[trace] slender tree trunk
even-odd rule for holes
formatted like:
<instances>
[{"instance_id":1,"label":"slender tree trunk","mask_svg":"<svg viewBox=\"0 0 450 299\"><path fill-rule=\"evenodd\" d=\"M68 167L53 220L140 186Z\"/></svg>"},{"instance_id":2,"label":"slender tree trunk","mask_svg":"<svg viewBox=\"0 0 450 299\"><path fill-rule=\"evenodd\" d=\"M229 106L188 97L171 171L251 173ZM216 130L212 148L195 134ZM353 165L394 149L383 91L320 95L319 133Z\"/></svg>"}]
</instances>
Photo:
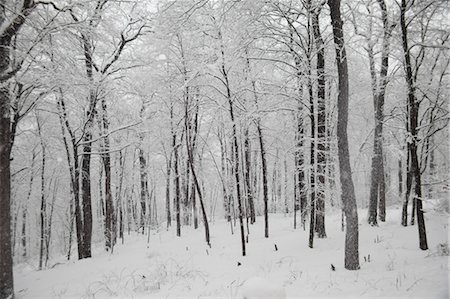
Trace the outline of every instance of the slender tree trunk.
<instances>
[{"instance_id":1,"label":"slender tree trunk","mask_svg":"<svg viewBox=\"0 0 450 299\"><path fill-rule=\"evenodd\" d=\"M245 183L247 194L247 200L250 212L250 221L252 224L255 223L256 218L255 214L254 199L252 186L251 181L251 154L249 134L249 130L248 126L245 130L244 137L244 150L245 172Z\"/></svg>"},{"instance_id":2,"label":"slender tree trunk","mask_svg":"<svg viewBox=\"0 0 450 299\"><path fill-rule=\"evenodd\" d=\"M408 216L408 210L407 212L410 195L412 184L411 164L410 152L409 148L409 144L408 143L407 147L406 174L406 184L405 197L403 202L402 215L402 220L401 222L403 226L407 226L408 224L408 220L407 222Z\"/></svg>"},{"instance_id":3,"label":"slender tree trunk","mask_svg":"<svg viewBox=\"0 0 450 299\"><path fill-rule=\"evenodd\" d=\"M399 198L402 198L403 192L403 165L401 156L398 160L398 194Z\"/></svg>"},{"instance_id":4,"label":"slender tree trunk","mask_svg":"<svg viewBox=\"0 0 450 299\"><path fill-rule=\"evenodd\" d=\"M35 149L33 149L32 156L32 160L30 166L30 176L29 187L27 195L22 210L22 220L21 239L21 243L23 251L22 252L22 256L25 257L27 256L27 233L26 235L27 217L28 203L29 201L31 196L34 179L34 172L33 174L35 160L36 158L36 154Z\"/></svg>"},{"instance_id":5,"label":"slender tree trunk","mask_svg":"<svg viewBox=\"0 0 450 299\"><path fill-rule=\"evenodd\" d=\"M41 126L40 121L38 116L36 116L37 125L39 138L40 138L41 150L42 161L41 168L41 195L40 218L40 239L39 262L39 270L42 270L43 262L45 247L45 239L46 237L45 232L47 224L46 198L45 191L45 177L46 155L46 146L43 139Z\"/></svg>"},{"instance_id":6,"label":"slender tree trunk","mask_svg":"<svg viewBox=\"0 0 450 299\"><path fill-rule=\"evenodd\" d=\"M346 220L345 260L345 268L349 270L356 270L360 268L359 262L358 225L358 218L356 200L351 170L348 143L347 129L348 115L348 99L349 95L348 76L348 70L343 31L343 23L341 18L340 5L340 0L329 0L328 4L330 8L330 12L336 53L336 62L339 76L338 85L338 122L337 126L338 138L338 150L340 173L340 179L342 187L342 198Z\"/></svg>"},{"instance_id":7,"label":"slender tree trunk","mask_svg":"<svg viewBox=\"0 0 450 299\"><path fill-rule=\"evenodd\" d=\"M289 213L289 209L288 190L288 172L287 159L285 155L283 164L284 168L284 199L285 207L284 211L286 215Z\"/></svg>"},{"instance_id":8,"label":"slender tree trunk","mask_svg":"<svg viewBox=\"0 0 450 299\"><path fill-rule=\"evenodd\" d=\"M172 143L174 155L174 175L175 201L175 205L176 227L176 232L177 236L181 236L181 229L180 208L180 185L179 174L178 159L179 161L178 152L178 146L176 143L176 134L172 129Z\"/></svg>"},{"instance_id":9,"label":"slender tree trunk","mask_svg":"<svg viewBox=\"0 0 450 299\"><path fill-rule=\"evenodd\" d=\"M142 228L142 233L143 235L145 230L146 208L146 199L148 191L147 188L147 169L146 161L143 149L139 148L139 152L140 172L140 205L141 209L140 218L140 228Z\"/></svg>"},{"instance_id":10,"label":"slender tree trunk","mask_svg":"<svg viewBox=\"0 0 450 299\"><path fill-rule=\"evenodd\" d=\"M112 251L113 243L113 233L114 211L113 199L112 195L111 184L111 157L109 152L110 148L109 131L109 123L107 109L107 105L104 97L101 101L101 110L98 116L99 118L100 134L105 136L102 138L102 142L101 151L102 151L101 158L102 159L105 176L104 184L105 196L105 215L104 213L105 221L104 233L105 237L105 245L106 251Z\"/></svg>"},{"instance_id":11,"label":"slender tree trunk","mask_svg":"<svg viewBox=\"0 0 450 299\"><path fill-rule=\"evenodd\" d=\"M325 66L324 49L324 45L319 24L319 19L320 9L314 9L312 13L312 24L317 54L317 61L316 65L317 71L317 96L318 100L317 127L317 184L318 190L316 200L316 215L315 230L319 238L326 238L325 223L325 187L326 165L326 114L325 91L325 74L324 70Z\"/></svg>"},{"instance_id":12,"label":"slender tree trunk","mask_svg":"<svg viewBox=\"0 0 450 299\"><path fill-rule=\"evenodd\" d=\"M229 107L229 112L232 125L232 135L234 151L234 171L236 187L236 193L238 204L240 231L241 236L242 254L244 256L246 256L245 236L243 219L244 215L241 193L240 178L239 172L240 168L239 157L239 151L238 140L234 110L234 106L233 99L231 93L230 85L228 77L227 69L225 65L225 56L222 37L220 30L219 33L219 38L222 42L221 47L221 53L222 61L220 70L222 74L224 80L224 84L226 88L226 96L228 101Z\"/></svg>"},{"instance_id":13,"label":"slender tree trunk","mask_svg":"<svg viewBox=\"0 0 450 299\"><path fill-rule=\"evenodd\" d=\"M257 128L260 146L261 159L262 167L263 191L264 211L265 234L265 238L269 238L269 230L268 209L268 192L267 171L267 164L266 160L264 143L260 122L260 120L257 120Z\"/></svg>"},{"instance_id":14,"label":"slender tree trunk","mask_svg":"<svg viewBox=\"0 0 450 299\"><path fill-rule=\"evenodd\" d=\"M369 203L369 213L368 222L372 225L377 225L377 207L379 210L379 215L380 221L384 222L386 210L385 193L385 175L383 153L383 134L384 110L385 92L388 82L389 54L389 50L391 33L394 27L389 21L386 5L384 0L378 0L382 15L383 27L383 36L380 67L379 80L377 78L375 67L373 46L370 40L368 42L368 49L371 73L372 81L372 87L375 113L374 114L375 123L374 142L374 152L372 160L371 177L371 183Z\"/></svg>"},{"instance_id":15,"label":"slender tree trunk","mask_svg":"<svg viewBox=\"0 0 450 299\"><path fill-rule=\"evenodd\" d=\"M47 221L46 233L45 240L46 245L45 246L45 262L44 264L47 268L49 257L51 240L52 224L54 209L58 191L58 180L56 177L53 189L52 200L50 208L50 210Z\"/></svg>"},{"instance_id":16,"label":"slender tree trunk","mask_svg":"<svg viewBox=\"0 0 450 299\"><path fill-rule=\"evenodd\" d=\"M409 148L411 155L411 169L415 182L415 189L414 187L415 195L414 200L416 208L419 238L419 245L420 249L424 250L428 249L427 240L424 217L422 207L421 173L418 161L417 148L417 132L419 108L419 103L416 98L415 93L415 83L413 78L410 54L410 49L408 45L407 26L405 18L406 10L406 0L402 0L401 5L400 23L402 35L402 42L404 58L404 63L406 79L408 90L409 122L409 132L411 135L411 140L409 140Z\"/></svg>"},{"instance_id":17,"label":"slender tree trunk","mask_svg":"<svg viewBox=\"0 0 450 299\"><path fill-rule=\"evenodd\" d=\"M171 213L170 200L171 202L170 195L170 186L171 188L170 182L171 178L172 158L172 154L169 154L169 156L166 163L167 164L166 171L166 214L167 230L171 225Z\"/></svg>"},{"instance_id":18,"label":"slender tree trunk","mask_svg":"<svg viewBox=\"0 0 450 299\"><path fill-rule=\"evenodd\" d=\"M382 162L380 166L381 166L380 171L380 175L378 195L379 201L378 210L379 219L382 223L386 221L386 185L385 179L386 173L384 169L385 162ZM381 148L381 152L382 160L383 160L383 151Z\"/></svg>"},{"instance_id":19,"label":"slender tree trunk","mask_svg":"<svg viewBox=\"0 0 450 299\"><path fill-rule=\"evenodd\" d=\"M316 152L315 145L315 130L316 132L315 118L314 99L312 81L313 80L309 79L308 88L310 103L310 118L311 124L310 131L310 219L309 246L311 248L313 248L313 244L315 228L316 220L315 221L316 211L316 189L315 180L316 176L315 161L315 156ZM311 63L309 60L309 78L311 77Z\"/></svg>"}]
</instances>

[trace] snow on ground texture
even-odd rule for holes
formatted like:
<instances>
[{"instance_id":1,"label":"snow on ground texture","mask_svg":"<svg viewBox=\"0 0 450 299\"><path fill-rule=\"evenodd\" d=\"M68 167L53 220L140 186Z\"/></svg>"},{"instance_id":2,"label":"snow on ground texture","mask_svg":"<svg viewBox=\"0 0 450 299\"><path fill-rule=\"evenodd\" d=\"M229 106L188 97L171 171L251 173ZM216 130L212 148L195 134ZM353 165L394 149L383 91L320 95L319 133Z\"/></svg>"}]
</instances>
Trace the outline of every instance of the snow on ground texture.
<instances>
[{"instance_id":1,"label":"snow on ground texture","mask_svg":"<svg viewBox=\"0 0 450 299\"><path fill-rule=\"evenodd\" d=\"M292 218L281 215L270 215L270 238L265 240L263 218L258 218L255 225L251 225L246 257L242 257L238 229L231 236L229 224L221 221L211 224L212 248L205 246L203 229L182 228L182 238L176 238L174 230L153 232L148 247L146 236L133 234L126 237L125 245L116 245L114 254L104 253L100 245L93 250L94 258L82 260L52 261L49 265L57 264L51 269L38 271L25 264L15 266L15 286L17 298L66 298L70 297L83 298L139 297L172 298L180 297L211 298L252 298L248 291L253 291L259 285L275 291L285 292L287 298L304 297L407 297L448 298L448 257L438 254L439 244L447 244L448 217L431 211L425 214L427 227L429 250L421 251L418 247L417 226L400 227L400 209L394 209L387 212L388 219L378 227L371 227L366 224L366 210L360 211L360 249L361 271L348 271L344 269L344 234L340 229L340 214L326 217L327 239L315 239L315 248L311 249L307 246L308 232L301 229L293 230ZM330 268L333 263L335 271Z\"/></svg>"}]
</instances>

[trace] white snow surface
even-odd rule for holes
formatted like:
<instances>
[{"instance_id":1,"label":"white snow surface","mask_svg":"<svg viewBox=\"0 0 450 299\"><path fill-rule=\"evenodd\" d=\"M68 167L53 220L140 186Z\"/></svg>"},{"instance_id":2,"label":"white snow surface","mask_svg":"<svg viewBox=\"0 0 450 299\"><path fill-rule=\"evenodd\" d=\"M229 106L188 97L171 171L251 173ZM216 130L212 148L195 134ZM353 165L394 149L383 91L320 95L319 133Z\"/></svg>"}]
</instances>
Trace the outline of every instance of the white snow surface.
<instances>
[{"instance_id":1,"label":"white snow surface","mask_svg":"<svg viewBox=\"0 0 450 299\"><path fill-rule=\"evenodd\" d=\"M182 227L182 237L175 237L175 227L152 231L149 245L145 236L134 233L125 236L125 245L117 244L113 254L104 252L102 244L96 244L93 249L93 259L76 260L76 252L72 260L66 261L63 256L50 261L48 269L36 271L36 262L16 265L14 271L16 298L219 298L254 298L339 297L343 298L360 297L370 298L381 297L395 298L402 297L448 298L448 257L439 253L440 244L448 244L448 215L432 211L425 213L429 250L423 251L419 249L417 226L401 227L399 223L401 210L397 208L387 210L387 221L374 228L366 223L367 210L359 210L360 232L360 252L361 270L349 271L344 268L344 244L345 234L341 232L340 213L336 212L326 218L327 239L314 239L314 249L308 248L308 232L300 228L293 230L293 216L269 214L270 238L264 238L264 220L259 216L255 225L251 225L246 257L242 256L238 224L232 236L229 223L221 220L210 224L212 248L205 245L203 228Z\"/></svg>"},{"instance_id":2,"label":"white snow surface","mask_svg":"<svg viewBox=\"0 0 450 299\"><path fill-rule=\"evenodd\" d=\"M282 299L286 298L285 290L281 285L277 285L270 281L266 279L259 277L252 277L245 281L241 287L239 291L238 298L243 299L257 299L261 298L262 299L266 298L275 299Z\"/></svg>"}]
</instances>

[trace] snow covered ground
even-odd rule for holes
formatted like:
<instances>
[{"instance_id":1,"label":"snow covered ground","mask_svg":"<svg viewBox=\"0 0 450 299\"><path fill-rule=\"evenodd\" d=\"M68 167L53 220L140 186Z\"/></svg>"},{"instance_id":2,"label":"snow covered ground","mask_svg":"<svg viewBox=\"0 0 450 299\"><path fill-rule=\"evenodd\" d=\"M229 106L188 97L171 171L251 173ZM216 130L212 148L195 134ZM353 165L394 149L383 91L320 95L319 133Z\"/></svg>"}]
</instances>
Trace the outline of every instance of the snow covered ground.
<instances>
[{"instance_id":1,"label":"snow covered ground","mask_svg":"<svg viewBox=\"0 0 450 299\"><path fill-rule=\"evenodd\" d=\"M260 298L262 294L275 296L286 294L287 298L304 297L405 297L448 298L448 256L443 255L440 244L448 244L448 215L430 211L426 215L429 250L421 251L418 247L417 226L400 227L400 209L389 209L387 213L387 221L378 227L370 227L365 223L366 211L360 210L360 249L361 271L348 271L344 269L344 235L340 227L340 214L328 215L326 219L327 239L315 239L315 249L310 249L307 244L308 232L301 229L293 230L292 218L281 215L270 215L270 239L263 238L263 218L258 218L256 224L251 227L246 257L242 257L238 228L232 236L229 224L221 221L211 224L212 248L205 246L203 229L182 228L182 238L176 238L173 230L153 232L148 245L146 236L133 234L126 237L125 245L117 245L112 255L103 251L100 243L93 251L94 258L78 261L51 260L53 267L39 272L28 265L23 264L15 266L15 286L17 298L79 298L144 297L167 298L185 297L190 298L252 298ZM332 263L336 271L330 268Z\"/></svg>"}]
</instances>

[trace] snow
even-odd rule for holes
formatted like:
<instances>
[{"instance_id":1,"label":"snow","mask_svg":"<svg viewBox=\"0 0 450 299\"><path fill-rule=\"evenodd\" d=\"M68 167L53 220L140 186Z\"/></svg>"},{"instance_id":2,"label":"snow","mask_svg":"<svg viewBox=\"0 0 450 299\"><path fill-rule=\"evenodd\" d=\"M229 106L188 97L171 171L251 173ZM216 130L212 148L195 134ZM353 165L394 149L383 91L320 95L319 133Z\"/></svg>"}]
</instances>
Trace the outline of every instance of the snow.
<instances>
[{"instance_id":1,"label":"snow","mask_svg":"<svg viewBox=\"0 0 450 299\"><path fill-rule=\"evenodd\" d=\"M308 248L308 231L293 230L292 217L270 214L270 238L265 239L263 217L258 217L256 225L251 225L246 257L242 257L239 233L231 234L229 225L225 220L211 223L211 249L204 243L204 230L182 227L182 237L176 237L174 228L169 230L152 231L149 245L146 236L134 234L126 236L125 245L117 244L113 254L104 252L101 243L93 248L93 259L65 261L63 257L51 261L48 269L40 271L27 264L15 265L15 287L17 298L109 298L138 297L171 298L260 298L264 296L273 298L318 297L409 297L448 298L448 256L443 255L442 247L448 244L448 216L432 211L425 212L428 238L429 250L421 251L418 247L418 237L417 226L401 227L399 223L401 210L397 208L387 210L387 221L374 228L366 224L366 210L360 210L360 253L361 269L357 271L344 270L344 234L340 228L340 213L334 213L326 217L327 239L315 239L315 249Z\"/></svg>"},{"instance_id":2,"label":"snow","mask_svg":"<svg viewBox=\"0 0 450 299\"><path fill-rule=\"evenodd\" d=\"M284 288L280 285L277 285L266 279L259 277L252 277L245 281L239 291L238 298L247 299L269 298L274 299L284 299L286 296Z\"/></svg>"}]
</instances>

